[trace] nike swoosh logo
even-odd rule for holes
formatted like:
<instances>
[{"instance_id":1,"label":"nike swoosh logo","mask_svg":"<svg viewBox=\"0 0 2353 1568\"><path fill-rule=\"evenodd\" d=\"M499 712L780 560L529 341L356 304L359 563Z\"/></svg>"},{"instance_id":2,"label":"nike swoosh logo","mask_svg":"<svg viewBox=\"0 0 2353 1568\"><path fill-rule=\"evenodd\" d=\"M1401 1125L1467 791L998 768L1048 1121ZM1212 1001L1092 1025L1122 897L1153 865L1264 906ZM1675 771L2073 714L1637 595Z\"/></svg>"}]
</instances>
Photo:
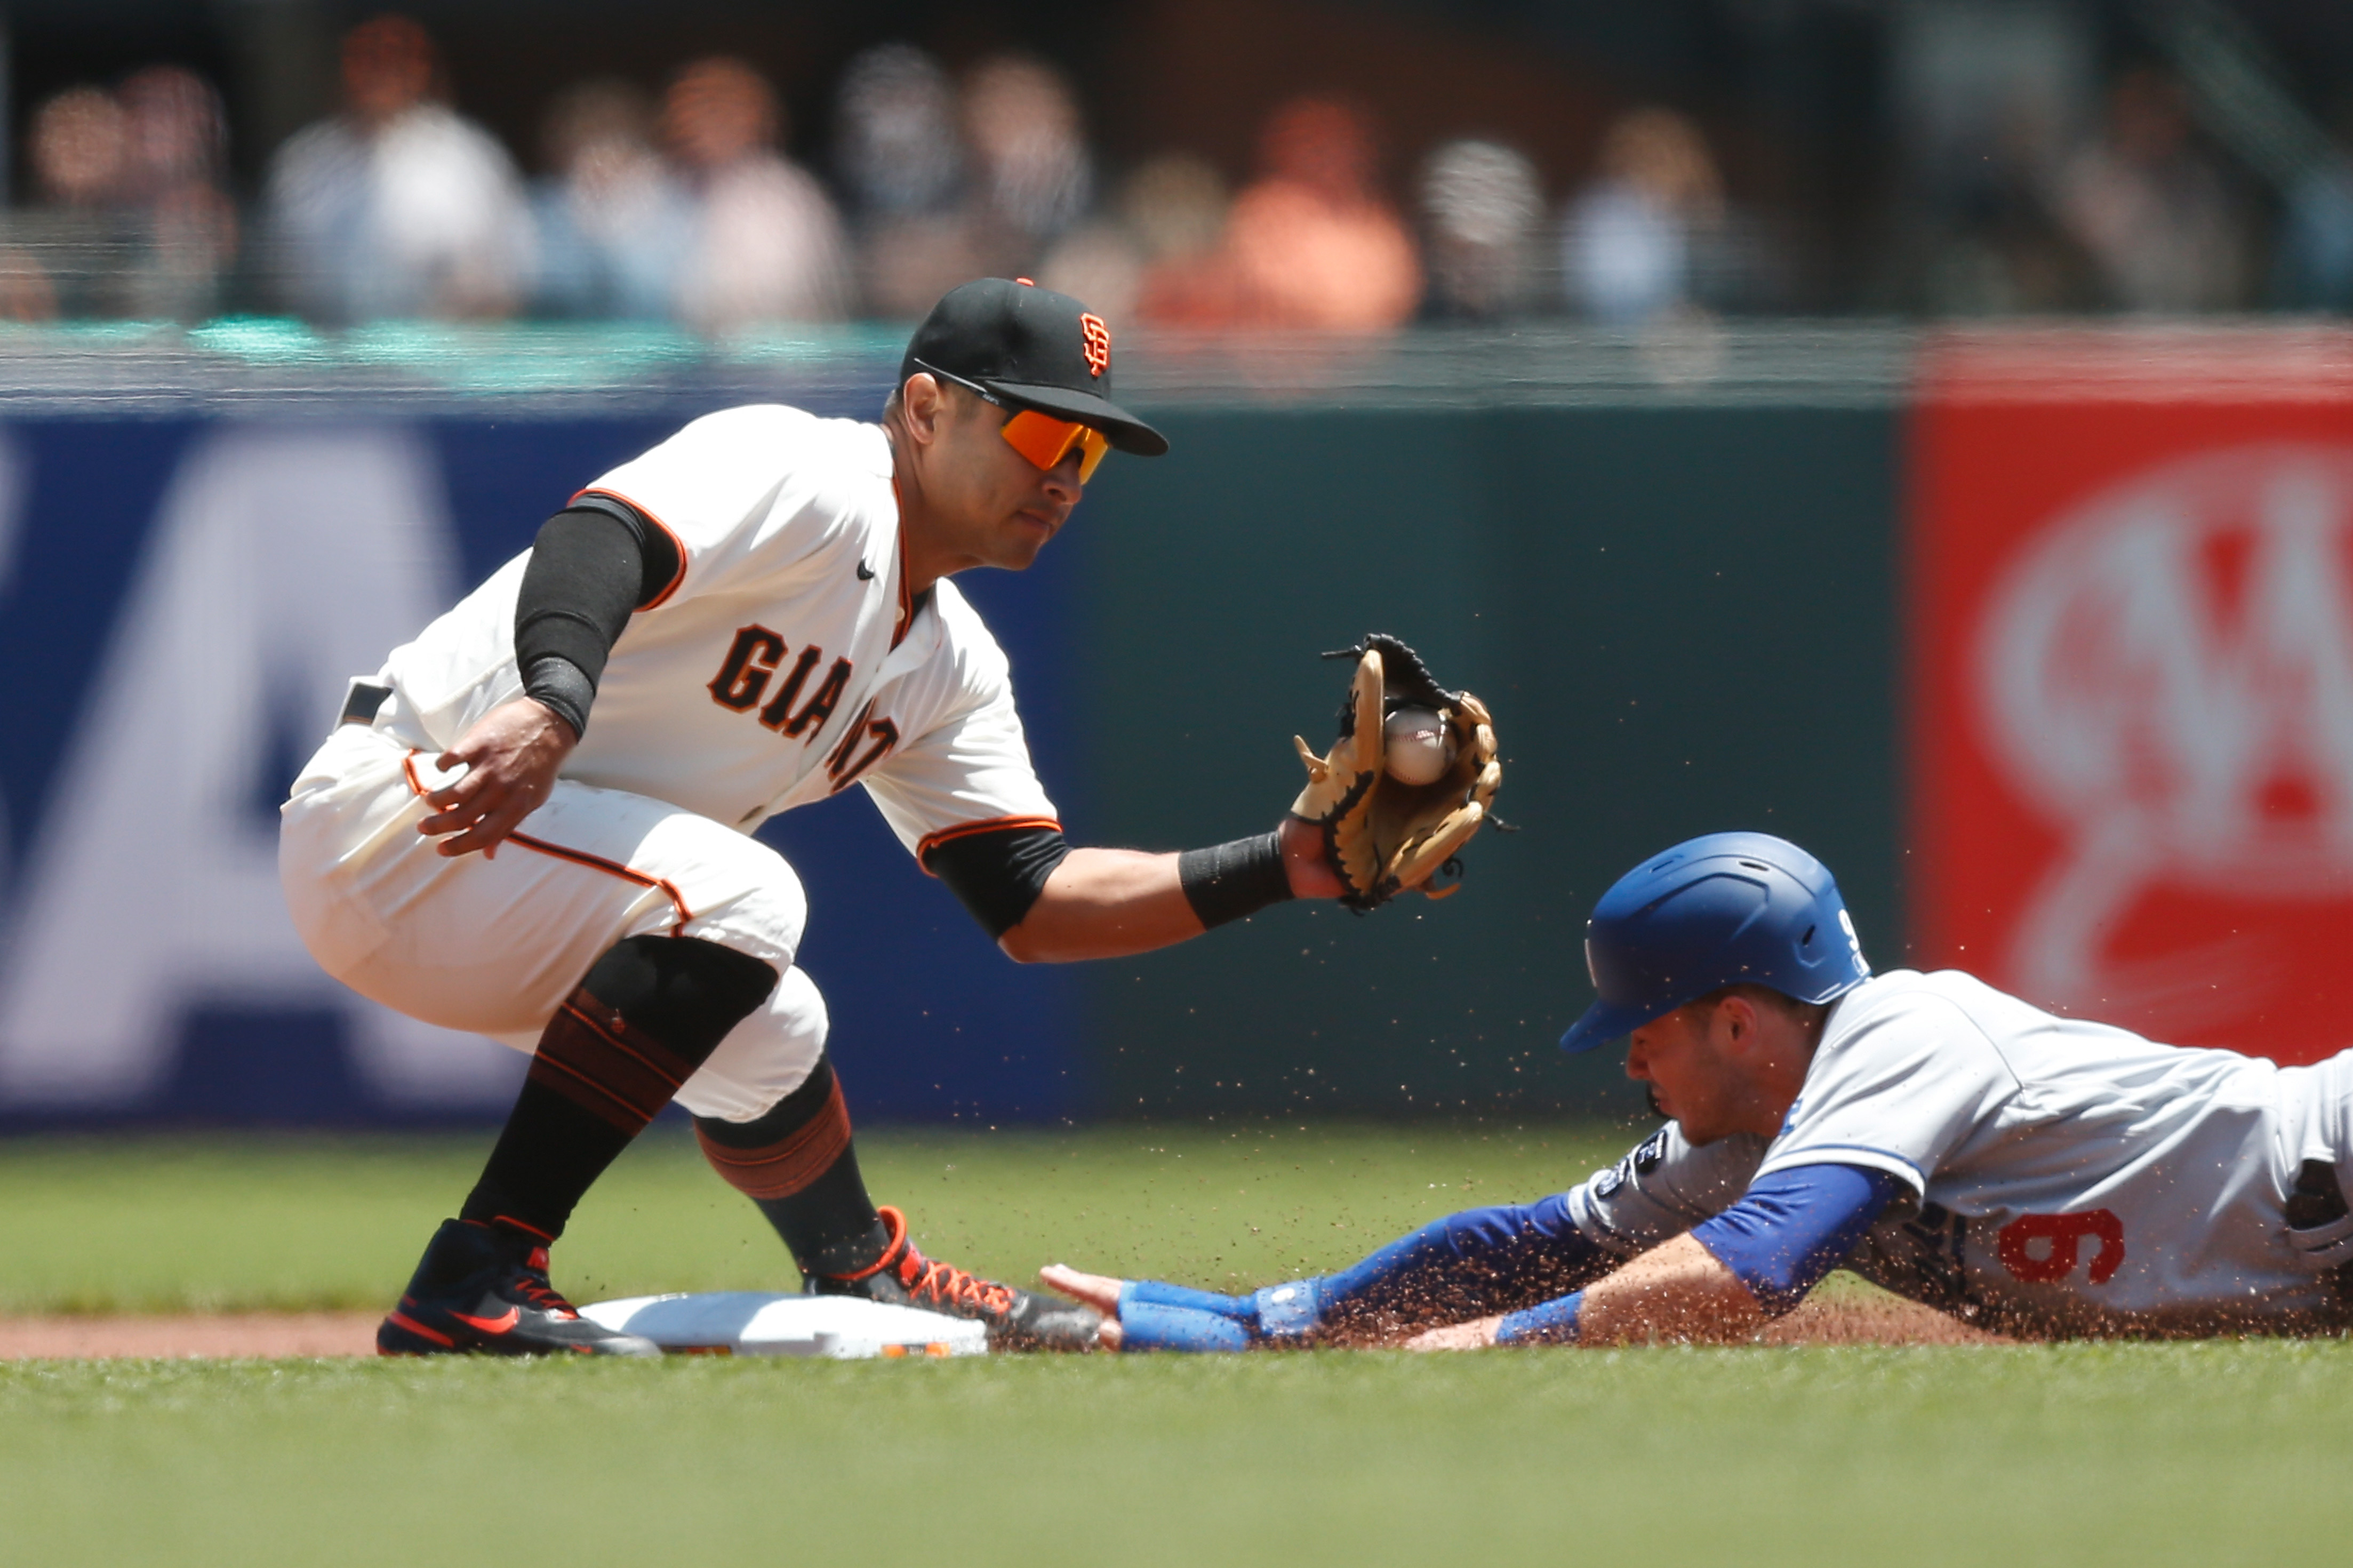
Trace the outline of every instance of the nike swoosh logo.
<instances>
[{"instance_id":1,"label":"nike swoosh logo","mask_svg":"<svg viewBox=\"0 0 2353 1568\"><path fill-rule=\"evenodd\" d=\"M520 1321L520 1309L511 1306L505 1313L496 1319L484 1319L454 1312L450 1315L459 1321L465 1323L484 1333L501 1334L514 1329Z\"/></svg>"},{"instance_id":2,"label":"nike swoosh logo","mask_svg":"<svg viewBox=\"0 0 2353 1568\"><path fill-rule=\"evenodd\" d=\"M868 563L861 560L857 566L856 573L859 579L862 581L871 581L876 574L874 571Z\"/></svg>"}]
</instances>

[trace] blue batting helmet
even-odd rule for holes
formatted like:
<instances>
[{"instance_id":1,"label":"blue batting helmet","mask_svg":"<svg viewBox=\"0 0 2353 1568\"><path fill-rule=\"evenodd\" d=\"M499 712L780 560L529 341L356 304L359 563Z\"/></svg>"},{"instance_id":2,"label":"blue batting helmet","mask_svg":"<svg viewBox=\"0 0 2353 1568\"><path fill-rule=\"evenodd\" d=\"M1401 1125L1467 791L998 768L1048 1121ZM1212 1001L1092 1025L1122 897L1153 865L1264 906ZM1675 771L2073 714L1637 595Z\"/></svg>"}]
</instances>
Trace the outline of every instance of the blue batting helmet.
<instances>
[{"instance_id":1,"label":"blue batting helmet","mask_svg":"<svg viewBox=\"0 0 2353 1568\"><path fill-rule=\"evenodd\" d=\"M1559 1044L1572 1054L1591 1050L1720 987L1738 983L1760 984L1805 1003L1829 1002L1870 977L1870 970L1831 873L1809 853L1784 839L1760 833L1729 832L1693 838L1651 858L1620 879L1600 899L1588 923L1585 956L1599 998L1564 1036Z\"/></svg>"}]
</instances>

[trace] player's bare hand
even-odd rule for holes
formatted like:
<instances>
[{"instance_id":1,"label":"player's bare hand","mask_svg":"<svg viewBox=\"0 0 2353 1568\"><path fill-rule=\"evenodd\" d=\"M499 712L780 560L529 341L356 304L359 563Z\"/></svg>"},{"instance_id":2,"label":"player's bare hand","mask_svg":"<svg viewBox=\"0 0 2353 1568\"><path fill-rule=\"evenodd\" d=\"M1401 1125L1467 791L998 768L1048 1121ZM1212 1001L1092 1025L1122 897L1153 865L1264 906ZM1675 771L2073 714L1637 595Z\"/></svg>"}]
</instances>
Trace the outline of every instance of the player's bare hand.
<instances>
[{"instance_id":1,"label":"player's bare hand","mask_svg":"<svg viewBox=\"0 0 2353 1568\"><path fill-rule=\"evenodd\" d=\"M578 742L570 726L537 701L522 697L493 709L436 762L443 773L463 767L463 776L424 797L436 811L418 824L419 832L427 836L451 835L435 847L440 855L456 858L480 849L490 858L498 845L549 797L559 768Z\"/></svg>"},{"instance_id":2,"label":"player's bare hand","mask_svg":"<svg viewBox=\"0 0 2353 1568\"><path fill-rule=\"evenodd\" d=\"M1342 879L1326 859L1322 830L1316 826L1294 816L1285 816L1280 829L1280 841L1289 884L1294 897L1304 899L1335 899L1345 890Z\"/></svg>"},{"instance_id":3,"label":"player's bare hand","mask_svg":"<svg viewBox=\"0 0 2353 1568\"><path fill-rule=\"evenodd\" d=\"M1501 1319L1499 1315L1426 1331L1406 1342L1404 1349L1421 1352L1482 1349L1493 1346Z\"/></svg>"},{"instance_id":4,"label":"player's bare hand","mask_svg":"<svg viewBox=\"0 0 2353 1568\"><path fill-rule=\"evenodd\" d=\"M1082 1272L1062 1264L1052 1264L1040 1270L1039 1279L1050 1289L1106 1314L1116 1314L1123 1281L1117 1279Z\"/></svg>"},{"instance_id":5,"label":"player's bare hand","mask_svg":"<svg viewBox=\"0 0 2353 1568\"><path fill-rule=\"evenodd\" d=\"M1040 1269L1039 1280L1053 1290L1090 1307L1103 1314L1103 1321L1098 1331L1098 1342L1105 1349L1117 1350L1124 1341L1117 1313L1122 1281L1116 1279L1082 1272L1057 1263Z\"/></svg>"}]
</instances>

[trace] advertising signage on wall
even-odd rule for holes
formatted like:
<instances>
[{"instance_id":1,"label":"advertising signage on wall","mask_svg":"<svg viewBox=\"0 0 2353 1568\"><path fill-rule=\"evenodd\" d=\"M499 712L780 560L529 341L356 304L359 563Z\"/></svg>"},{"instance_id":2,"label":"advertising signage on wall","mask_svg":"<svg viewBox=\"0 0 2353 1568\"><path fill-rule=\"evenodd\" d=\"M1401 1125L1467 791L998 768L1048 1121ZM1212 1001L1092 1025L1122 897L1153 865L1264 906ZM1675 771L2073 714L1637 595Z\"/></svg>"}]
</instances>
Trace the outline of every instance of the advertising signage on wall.
<instances>
[{"instance_id":1,"label":"advertising signage on wall","mask_svg":"<svg viewBox=\"0 0 2353 1568\"><path fill-rule=\"evenodd\" d=\"M2175 1043L2228 1047L2292 1063L2319 1059L2349 1043L2332 977L2353 939L2353 333L2219 334L2189 332L1961 336L1930 349L1914 423L1910 536L1912 931L1918 963L1965 967L2046 1006L2135 1027Z\"/></svg>"}]
</instances>

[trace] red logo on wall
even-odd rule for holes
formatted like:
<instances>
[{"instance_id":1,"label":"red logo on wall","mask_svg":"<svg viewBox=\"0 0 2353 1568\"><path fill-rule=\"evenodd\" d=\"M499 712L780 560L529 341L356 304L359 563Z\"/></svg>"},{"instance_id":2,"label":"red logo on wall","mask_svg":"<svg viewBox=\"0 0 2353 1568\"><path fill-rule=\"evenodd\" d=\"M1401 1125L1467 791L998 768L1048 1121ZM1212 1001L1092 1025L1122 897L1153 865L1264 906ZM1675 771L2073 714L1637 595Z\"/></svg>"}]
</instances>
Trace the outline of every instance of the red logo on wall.
<instances>
[{"instance_id":1,"label":"red logo on wall","mask_svg":"<svg viewBox=\"0 0 2353 1568\"><path fill-rule=\"evenodd\" d=\"M1922 966L1961 966L2054 1011L2120 1024L2170 1043L2225 1046L2289 1062L2314 1061L2353 1044L2337 993L2353 937L2353 385L2289 359L2310 337L2196 341L2181 353L2127 338L1969 339L1933 353L1917 427L1912 521L1914 931Z\"/></svg>"},{"instance_id":2,"label":"red logo on wall","mask_svg":"<svg viewBox=\"0 0 2353 1568\"><path fill-rule=\"evenodd\" d=\"M1107 372L1110 362L1111 336L1107 324L1101 317L1086 312L1080 319L1082 334L1082 350L1092 375L1099 377Z\"/></svg>"}]
</instances>

